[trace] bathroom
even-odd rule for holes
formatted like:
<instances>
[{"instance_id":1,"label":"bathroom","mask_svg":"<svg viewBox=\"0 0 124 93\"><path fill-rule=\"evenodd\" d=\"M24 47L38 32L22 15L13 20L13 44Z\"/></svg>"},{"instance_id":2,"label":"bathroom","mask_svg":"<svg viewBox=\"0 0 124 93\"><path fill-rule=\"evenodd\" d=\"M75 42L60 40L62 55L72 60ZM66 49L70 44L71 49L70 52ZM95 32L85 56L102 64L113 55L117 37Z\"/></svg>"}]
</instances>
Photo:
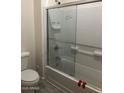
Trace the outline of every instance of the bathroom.
<instances>
[{"instance_id":1,"label":"bathroom","mask_svg":"<svg viewBox=\"0 0 124 93\"><path fill-rule=\"evenodd\" d=\"M100 0L21 0L21 89L22 93L79 93L102 93L102 1Z\"/></svg>"},{"instance_id":2,"label":"bathroom","mask_svg":"<svg viewBox=\"0 0 124 93\"><path fill-rule=\"evenodd\" d=\"M123 11L124 7L124 0L1 0L0 3L0 61L0 93L124 93L124 43L124 15Z\"/></svg>"}]
</instances>

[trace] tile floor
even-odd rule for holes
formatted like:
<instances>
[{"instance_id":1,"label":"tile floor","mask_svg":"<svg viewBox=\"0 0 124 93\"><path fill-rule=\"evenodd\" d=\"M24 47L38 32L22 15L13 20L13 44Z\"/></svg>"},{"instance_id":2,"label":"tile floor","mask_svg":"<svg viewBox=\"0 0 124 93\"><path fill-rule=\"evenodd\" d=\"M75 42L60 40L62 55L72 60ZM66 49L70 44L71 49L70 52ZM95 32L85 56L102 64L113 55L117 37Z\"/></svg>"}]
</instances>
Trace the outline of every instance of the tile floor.
<instances>
[{"instance_id":1,"label":"tile floor","mask_svg":"<svg viewBox=\"0 0 124 93\"><path fill-rule=\"evenodd\" d=\"M39 93L64 93L62 92L61 91L57 89L46 81L47 80L41 80L39 85L40 87Z\"/></svg>"},{"instance_id":2,"label":"tile floor","mask_svg":"<svg viewBox=\"0 0 124 93\"><path fill-rule=\"evenodd\" d=\"M40 88L41 89L35 92L37 93L64 93L53 86L45 80L40 80L39 86ZM22 90L21 93L35 93L34 90Z\"/></svg>"}]
</instances>

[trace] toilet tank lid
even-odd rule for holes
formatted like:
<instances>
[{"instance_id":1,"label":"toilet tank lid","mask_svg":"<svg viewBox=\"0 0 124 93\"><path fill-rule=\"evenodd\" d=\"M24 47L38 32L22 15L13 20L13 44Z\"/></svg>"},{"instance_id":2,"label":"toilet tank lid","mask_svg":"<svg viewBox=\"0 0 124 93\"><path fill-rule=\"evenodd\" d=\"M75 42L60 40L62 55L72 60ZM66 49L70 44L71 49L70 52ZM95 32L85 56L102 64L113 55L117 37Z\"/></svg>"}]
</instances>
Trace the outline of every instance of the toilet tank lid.
<instances>
[{"instance_id":1,"label":"toilet tank lid","mask_svg":"<svg viewBox=\"0 0 124 93\"><path fill-rule=\"evenodd\" d=\"M30 52L26 52L28 51L24 52L21 52L21 57L25 57L30 56Z\"/></svg>"}]
</instances>

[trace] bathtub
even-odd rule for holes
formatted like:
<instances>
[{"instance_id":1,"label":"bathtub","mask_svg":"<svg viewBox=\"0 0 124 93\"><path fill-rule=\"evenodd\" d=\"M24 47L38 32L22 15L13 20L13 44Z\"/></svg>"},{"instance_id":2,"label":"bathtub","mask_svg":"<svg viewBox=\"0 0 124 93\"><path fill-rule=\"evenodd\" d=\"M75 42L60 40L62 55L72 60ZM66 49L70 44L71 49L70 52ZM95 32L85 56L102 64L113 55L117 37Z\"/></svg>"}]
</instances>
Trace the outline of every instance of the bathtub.
<instances>
[{"instance_id":1,"label":"bathtub","mask_svg":"<svg viewBox=\"0 0 124 93\"><path fill-rule=\"evenodd\" d=\"M90 84L87 84L85 89L82 88L77 86L77 82L79 81L69 75L64 73L49 66L45 66L45 71L46 69L45 74L46 80L51 84L57 88L65 93L102 93L102 90Z\"/></svg>"},{"instance_id":2,"label":"bathtub","mask_svg":"<svg viewBox=\"0 0 124 93\"><path fill-rule=\"evenodd\" d=\"M88 83L89 84L87 84L85 89L82 88L77 86L78 79L77 81L76 78L73 77L67 74L60 71L49 66L48 67L47 60L47 55L48 57L47 52L48 52L47 49L48 45L47 47L47 38L45 37L49 36L47 34L47 25L48 19L47 21L47 16L45 16L42 18L44 19L43 22L44 20L43 26L44 24L43 28L44 26L42 33L42 51L43 49L42 54L43 55L42 58L43 65L42 63L42 68L43 74L42 72L43 80L45 76L45 78L48 82L60 90L64 92L62 93L102 93L102 92L101 88L99 88ZM81 0L81 1L76 3L66 4L67 7L69 5L73 6L71 5L76 5L86 3L86 1L101 1L99 0ZM47 15L47 10L49 9L62 7L65 5L61 5L59 6L52 7L46 8L45 8L41 11L46 15ZM91 70L95 72L96 74L94 75L98 75L99 72L91 69L86 70L89 71ZM84 67L82 68L86 69L88 68ZM82 70L78 70L76 71L80 71L82 72ZM79 65L75 66L78 67L78 66ZM85 74L81 73L82 74L84 75ZM84 69L83 71L85 72ZM66 70L65 72L67 72ZM67 63L66 64L67 66ZM101 73L100 74L101 76Z\"/></svg>"}]
</instances>

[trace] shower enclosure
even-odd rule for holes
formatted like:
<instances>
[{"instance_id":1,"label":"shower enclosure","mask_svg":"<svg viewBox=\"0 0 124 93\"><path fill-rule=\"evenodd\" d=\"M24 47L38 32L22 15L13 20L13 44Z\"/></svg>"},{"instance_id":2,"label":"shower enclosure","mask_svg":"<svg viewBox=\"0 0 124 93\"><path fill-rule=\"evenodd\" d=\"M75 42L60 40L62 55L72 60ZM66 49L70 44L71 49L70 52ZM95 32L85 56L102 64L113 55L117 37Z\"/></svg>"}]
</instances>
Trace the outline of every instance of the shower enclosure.
<instances>
[{"instance_id":1,"label":"shower enclosure","mask_svg":"<svg viewBox=\"0 0 124 93\"><path fill-rule=\"evenodd\" d=\"M59 7L49 8L47 10L47 56L47 65L54 69L55 69L72 77L76 79L77 80L84 80L86 81L88 85L92 85L94 87L98 87L96 88L101 89L102 81L102 26L102 9L101 2L97 1L99 2L93 2L89 3L72 5L63 7Z\"/></svg>"},{"instance_id":2,"label":"shower enclosure","mask_svg":"<svg viewBox=\"0 0 124 93\"><path fill-rule=\"evenodd\" d=\"M72 7L61 8L53 9L49 9L48 12L48 49L49 47L48 52L49 55L48 60L48 64L52 67L64 72L70 75L74 76L75 69L75 53L71 48L73 45L75 48L76 42L76 11L76 6L70 6Z\"/></svg>"}]
</instances>

